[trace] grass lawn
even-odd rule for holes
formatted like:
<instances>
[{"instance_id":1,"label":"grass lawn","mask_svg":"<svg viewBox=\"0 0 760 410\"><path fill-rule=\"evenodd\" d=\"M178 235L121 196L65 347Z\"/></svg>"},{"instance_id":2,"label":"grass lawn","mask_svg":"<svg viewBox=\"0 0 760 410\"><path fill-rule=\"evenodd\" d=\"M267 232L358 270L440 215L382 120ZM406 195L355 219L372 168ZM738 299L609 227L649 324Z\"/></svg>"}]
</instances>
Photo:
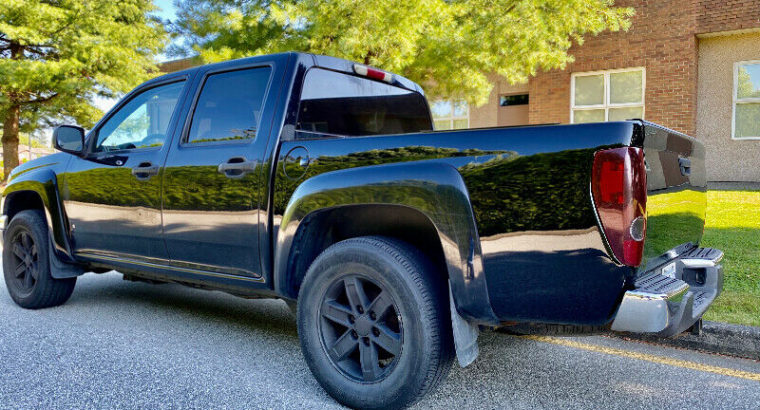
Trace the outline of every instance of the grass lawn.
<instances>
[{"instance_id":1,"label":"grass lawn","mask_svg":"<svg viewBox=\"0 0 760 410\"><path fill-rule=\"evenodd\" d=\"M723 261L724 271L724 290L704 316L706 320L727 322L747 325L760 326L760 191L709 191L707 198L707 209L706 224L701 246L721 249L726 254Z\"/></svg>"}]
</instances>

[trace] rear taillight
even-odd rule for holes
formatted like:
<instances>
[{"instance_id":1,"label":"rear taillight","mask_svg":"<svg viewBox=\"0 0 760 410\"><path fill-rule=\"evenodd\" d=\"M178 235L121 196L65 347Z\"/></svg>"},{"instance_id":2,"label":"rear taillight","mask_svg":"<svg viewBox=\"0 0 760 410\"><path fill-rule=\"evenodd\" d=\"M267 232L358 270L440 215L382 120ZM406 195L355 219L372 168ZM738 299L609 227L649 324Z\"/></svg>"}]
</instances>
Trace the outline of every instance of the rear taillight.
<instances>
[{"instance_id":1,"label":"rear taillight","mask_svg":"<svg viewBox=\"0 0 760 410\"><path fill-rule=\"evenodd\" d=\"M646 231L646 173L643 150L639 148L625 147L600 151L595 154L591 186L594 203L607 240L616 259L623 264L634 267L641 264Z\"/></svg>"}]
</instances>

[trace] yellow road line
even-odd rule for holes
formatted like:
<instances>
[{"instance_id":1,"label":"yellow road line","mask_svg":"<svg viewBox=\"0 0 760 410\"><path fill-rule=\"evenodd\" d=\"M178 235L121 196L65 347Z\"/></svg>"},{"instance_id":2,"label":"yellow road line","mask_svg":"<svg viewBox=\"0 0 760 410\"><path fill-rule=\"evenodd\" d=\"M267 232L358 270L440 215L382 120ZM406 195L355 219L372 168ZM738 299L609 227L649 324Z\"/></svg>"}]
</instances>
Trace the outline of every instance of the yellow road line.
<instances>
[{"instance_id":1,"label":"yellow road line","mask_svg":"<svg viewBox=\"0 0 760 410\"><path fill-rule=\"evenodd\" d=\"M608 347L582 343L572 340L560 338L544 336L522 336L527 339L585 350L641 360L645 361L712 373L760 382L760 373L756 373L709 365L683 360L676 359Z\"/></svg>"}]
</instances>

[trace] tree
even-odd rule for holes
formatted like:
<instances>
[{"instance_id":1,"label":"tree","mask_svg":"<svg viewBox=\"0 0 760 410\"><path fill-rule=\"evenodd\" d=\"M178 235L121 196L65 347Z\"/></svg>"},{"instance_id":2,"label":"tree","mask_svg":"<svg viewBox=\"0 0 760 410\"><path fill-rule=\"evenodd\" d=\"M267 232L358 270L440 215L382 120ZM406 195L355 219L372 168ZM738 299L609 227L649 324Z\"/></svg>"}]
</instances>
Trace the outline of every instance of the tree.
<instances>
[{"instance_id":1,"label":"tree","mask_svg":"<svg viewBox=\"0 0 760 410\"><path fill-rule=\"evenodd\" d=\"M92 104L95 97L113 98L145 80L156 69L153 58L164 46L166 34L159 20L148 15L154 8L152 0L87 1L77 0L4 0L0 4L0 120L3 126L2 140L5 176L18 164L19 131L32 129L43 124L51 125L62 119L72 119L84 126L91 126L102 113Z\"/></svg>"},{"instance_id":2,"label":"tree","mask_svg":"<svg viewBox=\"0 0 760 410\"><path fill-rule=\"evenodd\" d=\"M486 77L493 72L513 83L525 82L538 71L562 68L574 59L567 52L573 43L582 44L584 35L594 35L606 30L618 31L629 27L633 9L614 7L612 0L414 0L189 0L178 3L178 19L173 24L173 33L185 40L175 53L182 54L198 53L206 62L266 53L293 50L325 54L362 62L403 75L423 85L435 97L462 99L475 104L485 104L492 86Z\"/></svg>"}]
</instances>

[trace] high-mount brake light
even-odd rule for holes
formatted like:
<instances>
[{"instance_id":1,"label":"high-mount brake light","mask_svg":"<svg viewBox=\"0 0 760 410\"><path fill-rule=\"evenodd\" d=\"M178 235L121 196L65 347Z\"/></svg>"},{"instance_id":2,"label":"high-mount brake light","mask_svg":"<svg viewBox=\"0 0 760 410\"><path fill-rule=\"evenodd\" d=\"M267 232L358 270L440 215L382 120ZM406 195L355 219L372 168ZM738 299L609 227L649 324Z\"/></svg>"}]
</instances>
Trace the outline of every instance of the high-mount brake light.
<instances>
[{"instance_id":1,"label":"high-mount brake light","mask_svg":"<svg viewBox=\"0 0 760 410\"><path fill-rule=\"evenodd\" d=\"M599 151L595 154L591 186L594 203L608 243L616 259L624 265L635 267L641 264L646 233L646 171L644 161L644 154L642 148L625 147Z\"/></svg>"},{"instance_id":2,"label":"high-mount brake light","mask_svg":"<svg viewBox=\"0 0 760 410\"><path fill-rule=\"evenodd\" d=\"M364 65L358 64L354 64L353 68L355 73L362 76L377 80L382 81L389 83L393 83L393 74L389 73Z\"/></svg>"}]
</instances>

